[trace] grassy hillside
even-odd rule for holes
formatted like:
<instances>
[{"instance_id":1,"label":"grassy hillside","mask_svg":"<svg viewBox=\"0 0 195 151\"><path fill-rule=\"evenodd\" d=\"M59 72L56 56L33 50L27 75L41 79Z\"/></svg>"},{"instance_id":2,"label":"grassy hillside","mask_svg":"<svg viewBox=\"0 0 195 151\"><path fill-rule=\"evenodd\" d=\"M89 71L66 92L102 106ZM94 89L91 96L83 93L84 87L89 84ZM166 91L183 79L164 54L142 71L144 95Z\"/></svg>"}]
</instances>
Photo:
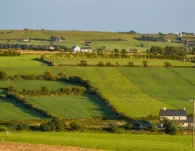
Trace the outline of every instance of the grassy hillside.
<instances>
[{"instance_id":1,"label":"grassy hillside","mask_svg":"<svg viewBox=\"0 0 195 151\"><path fill-rule=\"evenodd\" d=\"M50 112L55 115L60 116L67 119L82 119L86 118L103 117L111 118L115 117L115 114L108 110L103 103L103 102L94 96L88 95L84 96L64 96L44 97L33 97L29 98L29 102L35 106L36 107L44 110Z\"/></svg>"},{"instance_id":2,"label":"grassy hillside","mask_svg":"<svg viewBox=\"0 0 195 151\"><path fill-rule=\"evenodd\" d=\"M155 136L157 135L129 134L108 134L90 133L68 132L63 132L59 133L53 132L46 133L40 132L22 132L18 133L13 133L10 135L5 136L5 134L0 132L0 136L3 137L6 142L18 142L27 143L44 144L55 145L68 146L81 147L95 149L111 150L120 151L157 151L155 150L162 151L168 151L166 150L175 151L192 151L191 144L191 136L179 136L161 135Z\"/></svg>"},{"instance_id":3,"label":"grassy hillside","mask_svg":"<svg viewBox=\"0 0 195 151\"><path fill-rule=\"evenodd\" d=\"M12 30L8 31L0 31L0 43L20 44L35 45L50 45L50 42L48 41L33 40L30 42L24 42L18 41L24 38L32 38L36 39L37 38L42 39L49 40L51 36L61 37L65 37L66 41L60 42L55 42L52 44L57 45L64 45L69 48L75 45L81 46L85 46L85 41L91 41L92 39L93 43L90 46L95 50L102 47L103 46L107 46L109 51L111 51L116 48L120 50L122 49L126 49L128 50L132 48L138 48L142 51L144 51L150 48L151 46L156 45L163 47L170 46L180 46L182 45L178 43L158 42L144 42L144 48L141 47L140 42L139 40L135 40L134 38L139 36L141 35L135 35L125 34L110 32L104 32L84 31L61 31L43 30L45 31L37 30L26 30L28 31L20 30ZM7 39L18 39L16 40L12 40L8 42ZM115 41L119 39L123 40L121 41ZM111 40L116 40L114 41L109 41Z\"/></svg>"},{"instance_id":4,"label":"grassy hillside","mask_svg":"<svg viewBox=\"0 0 195 151\"><path fill-rule=\"evenodd\" d=\"M162 68L121 68L120 71L126 75L130 80L134 82L147 93L159 99L160 100L164 101L171 105L175 106L179 108L183 108L186 107L188 113L192 112L193 106L189 101L190 99L195 98L195 96L194 92L195 86L171 70L170 69ZM187 75L190 74L190 69L193 73L194 68L188 69L189 72L184 73ZM181 68L180 71L182 70Z\"/></svg>"},{"instance_id":5,"label":"grassy hillside","mask_svg":"<svg viewBox=\"0 0 195 151\"><path fill-rule=\"evenodd\" d=\"M35 112L22 106L14 101L14 100L2 98L0 98L0 120L23 120L36 119L40 119L44 117Z\"/></svg>"}]
</instances>

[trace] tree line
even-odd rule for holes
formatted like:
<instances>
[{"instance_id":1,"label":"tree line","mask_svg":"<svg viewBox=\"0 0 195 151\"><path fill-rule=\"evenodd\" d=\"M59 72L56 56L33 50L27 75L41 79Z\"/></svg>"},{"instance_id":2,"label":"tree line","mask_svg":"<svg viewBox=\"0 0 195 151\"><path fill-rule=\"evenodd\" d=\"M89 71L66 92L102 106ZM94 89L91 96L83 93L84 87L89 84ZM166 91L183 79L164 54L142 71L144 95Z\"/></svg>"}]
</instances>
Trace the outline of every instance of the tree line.
<instances>
[{"instance_id":1,"label":"tree line","mask_svg":"<svg viewBox=\"0 0 195 151\"><path fill-rule=\"evenodd\" d=\"M10 50L4 51L0 50L0 56L20 56L21 55L20 52L14 51L15 50Z\"/></svg>"}]
</instances>

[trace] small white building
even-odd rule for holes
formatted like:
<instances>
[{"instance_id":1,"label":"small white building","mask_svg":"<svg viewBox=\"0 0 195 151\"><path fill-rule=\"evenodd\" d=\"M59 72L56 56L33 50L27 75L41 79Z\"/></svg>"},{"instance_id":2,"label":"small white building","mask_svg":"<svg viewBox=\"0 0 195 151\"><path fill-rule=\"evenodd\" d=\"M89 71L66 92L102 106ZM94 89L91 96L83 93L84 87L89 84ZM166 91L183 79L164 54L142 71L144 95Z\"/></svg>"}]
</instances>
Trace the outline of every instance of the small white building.
<instances>
[{"instance_id":1,"label":"small white building","mask_svg":"<svg viewBox=\"0 0 195 151\"><path fill-rule=\"evenodd\" d=\"M81 50L82 49L78 46L75 46L71 47L70 51L71 49L71 52L80 52Z\"/></svg>"},{"instance_id":2,"label":"small white building","mask_svg":"<svg viewBox=\"0 0 195 151\"><path fill-rule=\"evenodd\" d=\"M159 115L160 121L162 121L164 116L165 118L169 119L171 122L178 123L180 126L185 127L192 127L193 123L193 119L192 117L188 117L186 116L186 112L185 108L183 109L172 109L166 110L168 109L164 108L160 110Z\"/></svg>"}]
</instances>

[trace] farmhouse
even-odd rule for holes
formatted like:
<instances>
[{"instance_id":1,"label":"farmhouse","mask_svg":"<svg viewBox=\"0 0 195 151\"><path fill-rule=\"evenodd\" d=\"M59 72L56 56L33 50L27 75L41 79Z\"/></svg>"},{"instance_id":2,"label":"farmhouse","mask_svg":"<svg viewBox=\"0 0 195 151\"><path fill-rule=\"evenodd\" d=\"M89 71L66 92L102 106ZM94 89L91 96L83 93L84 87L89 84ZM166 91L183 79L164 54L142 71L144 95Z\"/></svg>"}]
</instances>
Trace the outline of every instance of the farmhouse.
<instances>
[{"instance_id":1,"label":"farmhouse","mask_svg":"<svg viewBox=\"0 0 195 151\"><path fill-rule=\"evenodd\" d=\"M70 52L80 52L81 50L82 49L78 46L72 46L70 50L72 51Z\"/></svg>"},{"instance_id":2,"label":"farmhouse","mask_svg":"<svg viewBox=\"0 0 195 151\"><path fill-rule=\"evenodd\" d=\"M81 50L79 51L84 52L90 52L91 53L92 52L92 48L90 47L81 47Z\"/></svg>"},{"instance_id":3,"label":"farmhouse","mask_svg":"<svg viewBox=\"0 0 195 151\"><path fill-rule=\"evenodd\" d=\"M74 46L72 47L71 48L71 52L92 52L92 48L90 47L81 47L81 48L78 46Z\"/></svg>"},{"instance_id":4,"label":"farmhouse","mask_svg":"<svg viewBox=\"0 0 195 151\"><path fill-rule=\"evenodd\" d=\"M163 120L163 116L164 117L175 123L178 123L180 126L185 127L192 127L193 123L193 119L192 117L188 117L186 116L186 112L185 108L183 109L172 109L168 110L165 108L163 109L161 109L159 113L160 122L161 121Z\"/></svg>"},{"instance_id":5,"label":"farmhouse","mask_svg":"<svg viewBox=\"0 0 195 151\"><path fill-rule=\"evenodd\" d=\"M141 51L139 49L135 48L133 49L131 49L127 52L134 53L140 53Z\"/></svg>"},{"instance_id":6,"label":"farmhouse","mask_svg":"<svg viewBox=\"0 0 195 151\"><path fill-rule=\"evenodd\" d=\"M29 42L31 40L29 39L22 39L23 42Z\"/></svg>"},{"instance_id":7,"label":"farmhouse","mask_svg":"<svg viewBox=\"0 0 195 151\"><path fill-rule=\"evenodd\" d=\"M194 46L195 44L195 40L185 40L184 43L185 44L189 46Z\"/></svg>"},{"instance_id":8,"label":"farmhouse","mask_svg":"<svg viewBox=\"0 0 195 151\"><path fill-rule=\"evenodd\" d=\"M49 49L50 50L54 50L56 48L53 46L49 46L48 50Z\"/></svg>"}]
</instances>

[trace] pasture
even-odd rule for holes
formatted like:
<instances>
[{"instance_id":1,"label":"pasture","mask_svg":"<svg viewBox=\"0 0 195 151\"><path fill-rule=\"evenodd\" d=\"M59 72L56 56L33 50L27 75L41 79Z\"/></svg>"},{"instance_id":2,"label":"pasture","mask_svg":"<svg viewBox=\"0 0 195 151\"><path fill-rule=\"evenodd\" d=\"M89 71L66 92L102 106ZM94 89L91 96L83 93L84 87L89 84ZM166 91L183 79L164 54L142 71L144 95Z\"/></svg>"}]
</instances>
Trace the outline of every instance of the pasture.
<instances>
[{"instance_id":1,"label":"pasture","mask_svg":"<svg viewBox=\"0 0 195 151\"><path fill-rule=\"evenodd\" d=\"M3 98L0 97L0 120L23 120L36 119L40 119L44 118L44 117L40 115L36 112L32 110L28 109L11 99Z\"/></svg>"},{"instance_id":2,"label":"pasture","mask_svg":"<svg viewBox=\"0 0 195 151\"><path fill-rule=\"evenodd\" d=\"M41 109L60 117L67 119L83 119L99 117L112 118L116 117L114 113L108 110L108 109L103 103L103 102L96 97L91 95L85 95L83 96L59 96L45 97L47 96L41 97L31 97L28 99L29 103L33 104L33 106L34 106Z\"/></svg>"},{"instance_id":3,"label":"pasture","mask_svg":"<svg viewBox=\"0 0 195 151\"><path fill-rule=\"evenodd\" d=\"M192 76L191 75L194 71L193 72L194 68L189 69L188 68L186 73L186 69L172 69L176 71L178 70L182 73L184 73L185 72L185 74L183 74L184 77L181 76L174 72L170 69L162 68L120 68L119 70L131 81L133 81L136 85L142 89L148 94L152 96L157 99L167 103L178 108L186 108L188 113L191 113L193 109L193 105L189 101L190 99L195 98L195 96L194 92L195 86L193 85L187 80L185 80Z\"/></svg>"},{"instance_id":4,"label":"pasture","mask_svg":"<svg viewBox=\"0 0 195 151\"><path fill-rule=\"evenodd\" d=\"M0 137L4 137L4 140L7 142L33 143L34 144L46 144L53 145L68 146L88 148L95 149L111 150L120 151L157 151L155 150L162 151L168 151L166 150L175 151L192 151L191 144L191 136L180 136L160 135L156 135L134 134L115 134L95 133L91 133L69 132L60 132L62 133L50 132L45 133L41 132L14 132L10 135L5 135L4 133L0 133Z\"/></svg>"}]
</instances>

